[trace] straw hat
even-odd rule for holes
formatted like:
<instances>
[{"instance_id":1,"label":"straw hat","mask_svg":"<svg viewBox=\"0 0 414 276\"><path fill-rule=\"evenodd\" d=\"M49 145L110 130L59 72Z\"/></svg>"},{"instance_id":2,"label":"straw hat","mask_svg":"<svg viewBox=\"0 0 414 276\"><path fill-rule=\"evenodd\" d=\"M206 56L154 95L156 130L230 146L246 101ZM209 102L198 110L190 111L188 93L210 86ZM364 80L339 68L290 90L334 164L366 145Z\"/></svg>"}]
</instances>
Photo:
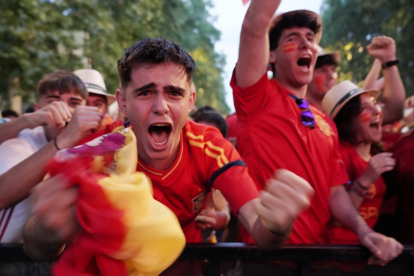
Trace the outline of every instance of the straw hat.
<instances>
[{"instance_id":1,"label":"straw hat","mask_svg":"<svg viewBox=\"0 0 414 276\"><path fill-rule=\"evenodd\" d=\"M337 63L339 63L340 59L340 52L336 51L332 52L328 52L328 53L324 51L324 49L320 46L318 44L317 53L317 57L327 56L328 55L332 56Z\"/></svg>"},{"instance_id":2,"label":"straw hat","mask_svg":"<svg viewBox=\"0 0 414 276\"><path fill-rule=\"evenodd\" d=\"M80 78L84 84L87 89L88 92L100 95L104 95L107 99L108 106L115 101L115 96L111 94L107 93L106 87L102 76L97 70L91 69L82 69L74 71L74 74Z\"/></svg>"},{"instance_id":3,"label":"straw hat","mask_svg":"<svg viewBox=\"0 0 414 276\"><path fill-rule=\"evenodd\" d=\"M346 80L336 85L327 92L322 101L322 107L323 111L330 117L334 119L343 106L354 97L363 93L369 93L372 97L376 98L380 95L378 90L365 90L359 87L350 81Z\"/></svg>"},{"instance_id":4,"label":"straw hat","mask_svg":"<svg viewBox=\"0 0 414 276\"><path fill-rule=\"evenodd\" d=\"M319 44L319 42L322 36L322 28L323 26L321 17L316 13L312 11L308 10L295 10L291 11L282 13L276 14L272 21L272 25L273 25L272 29L277 28L278 26L278 24L284 15L292 15L302 13L307 14L311 16L316 18L318 25L320 25L321 26L318 32L318 33L315 34L315 39L317 44Z\"/></svg>"}]
</instances>

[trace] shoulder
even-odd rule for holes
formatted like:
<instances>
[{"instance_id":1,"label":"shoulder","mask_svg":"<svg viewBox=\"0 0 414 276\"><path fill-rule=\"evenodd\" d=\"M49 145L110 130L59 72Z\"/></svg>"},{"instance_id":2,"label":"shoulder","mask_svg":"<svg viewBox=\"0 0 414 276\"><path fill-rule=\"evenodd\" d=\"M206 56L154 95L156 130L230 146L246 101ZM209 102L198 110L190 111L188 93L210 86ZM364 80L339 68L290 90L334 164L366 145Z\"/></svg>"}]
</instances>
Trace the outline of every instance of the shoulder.
<instances>
[{"instance_id":1,"label":"shoulder","mask_svg":"<svg viewBox=\"0 0 414 276\"><path fill-rule=\"evenodd\" d=\"M48 143L45 132L43 126L39 126L32 129L25 129L21 131L18 135L18 139L19 138L31 144L38 150L43 147Z\"/></svg>"}]
</instances>

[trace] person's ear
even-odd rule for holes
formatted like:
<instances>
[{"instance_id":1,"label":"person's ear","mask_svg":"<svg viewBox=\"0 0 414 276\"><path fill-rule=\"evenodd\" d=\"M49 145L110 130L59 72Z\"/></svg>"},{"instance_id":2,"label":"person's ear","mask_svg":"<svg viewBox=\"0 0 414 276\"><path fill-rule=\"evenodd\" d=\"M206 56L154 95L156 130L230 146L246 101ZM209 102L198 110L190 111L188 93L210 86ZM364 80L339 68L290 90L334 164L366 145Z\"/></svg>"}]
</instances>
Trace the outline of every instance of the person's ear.
<instances>
[{"instance_id":1,"label":"person's ear","mask_svg":"<svg viewBox=\"0 0 414 276\"><path fill-rule=\"evenodd\" d=\"M196 91L192 91L190 90L189 104L189 108L188 112L191 112L195 104L196 100Z\"/></svg>"},{"instance_id":2,"label":"person's ear","mask_svg":"<svg viewBox=\"0 0 414 276\"><path fill-rule=\"evenodd\" d=\"M269 53L269 63L276 63L277 61L276 51L277 49L274 50Z\"/></svg>"},{"instance_id":3,"label":"person's ear","mask_svg":"<svg viewBox=\"0 0 414 276\"><path fill-rule=\"evenodd\" d=\"M124 115L127 115L126 110L127 112L126 103L126 99L124 93L121 89L117 89L116 94L116 99L118 103L119 109Z\"/></svg>"}]
</instances>

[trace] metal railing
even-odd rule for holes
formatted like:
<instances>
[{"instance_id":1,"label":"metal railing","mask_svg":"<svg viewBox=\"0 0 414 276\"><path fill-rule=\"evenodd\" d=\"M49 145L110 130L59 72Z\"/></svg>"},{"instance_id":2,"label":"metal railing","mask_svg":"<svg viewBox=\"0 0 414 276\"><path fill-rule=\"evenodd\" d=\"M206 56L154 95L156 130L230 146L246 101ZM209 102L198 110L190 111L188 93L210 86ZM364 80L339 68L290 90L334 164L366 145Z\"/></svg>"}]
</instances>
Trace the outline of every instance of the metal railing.
<instances>
[{"instance_id":1,"label":"metal railing","mask_svg":"<svg viewBox=\"0 0 414 276\"><path fill-rule=\"evenodd\" d=\"M162 274L163 276L178 275L190 276L207 275L217 276L280 275L414 275L414 245L405 245L404 253L384 267L366 265L370 254L366 249L360 246L334 245L327 246L313 245L287 245L278 250L270 251L262 250L254 246L237 243L219 243L217 244L191 244L187 245L180 257L173 265ZM31 261L24 253L20 244L0 244L0 276L34 275L38 276L49 275L51 263L38 263Z\"/></svg>"}]
</instances>

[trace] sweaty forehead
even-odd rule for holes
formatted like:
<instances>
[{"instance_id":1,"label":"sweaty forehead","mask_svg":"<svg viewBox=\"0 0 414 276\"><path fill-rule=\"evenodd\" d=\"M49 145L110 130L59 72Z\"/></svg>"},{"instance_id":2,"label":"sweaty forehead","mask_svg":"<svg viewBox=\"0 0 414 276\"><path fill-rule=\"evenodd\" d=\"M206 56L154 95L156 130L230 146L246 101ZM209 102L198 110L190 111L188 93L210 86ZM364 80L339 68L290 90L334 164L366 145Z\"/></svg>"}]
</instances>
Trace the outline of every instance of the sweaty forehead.
<instances>
[{"instance_id":1,"label":"sweaty forehead","mask_svg":"<svg viewBox=\"0 0 414 276\"><path fill-rule=\"evenodd\" d=\"M164 63L160 64L146 64L135 66L131 72L131 81L129 85L134 86L139 86L146 85L152 83L158 86L173 85L181 86L185 85L185 83L189 84L188 78L184 69L182 66L172 63Z\"/></svg>"}]
</instances>

